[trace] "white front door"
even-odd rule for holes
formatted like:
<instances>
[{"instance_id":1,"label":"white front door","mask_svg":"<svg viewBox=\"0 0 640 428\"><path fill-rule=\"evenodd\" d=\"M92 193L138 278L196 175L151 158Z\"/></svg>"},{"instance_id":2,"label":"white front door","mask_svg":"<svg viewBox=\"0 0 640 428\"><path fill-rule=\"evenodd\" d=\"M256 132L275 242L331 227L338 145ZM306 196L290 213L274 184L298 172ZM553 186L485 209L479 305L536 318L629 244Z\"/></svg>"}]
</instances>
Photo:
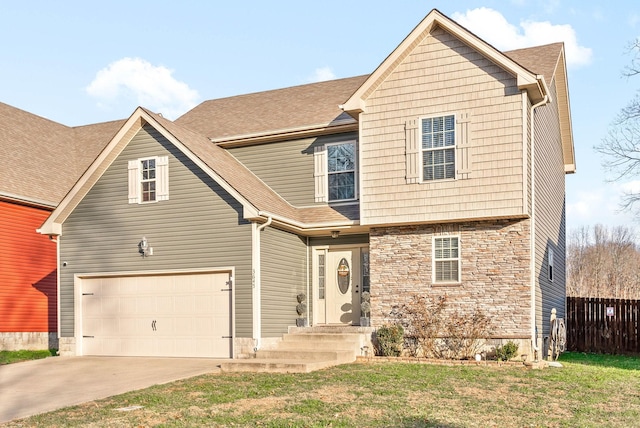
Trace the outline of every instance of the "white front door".
<instances>
[{"instance_id":1,"label":"white front door","mask_svg":"<svg viewBox=\"0 0 640 428\"><path fill-rule=\"evenodd\" d=\"M329 249L325 268L326 282L326 324L333 324L358 325L360 318L360 299L361 289L360 254L360 248L334 250Z\"/></svg>"}]
</instances>

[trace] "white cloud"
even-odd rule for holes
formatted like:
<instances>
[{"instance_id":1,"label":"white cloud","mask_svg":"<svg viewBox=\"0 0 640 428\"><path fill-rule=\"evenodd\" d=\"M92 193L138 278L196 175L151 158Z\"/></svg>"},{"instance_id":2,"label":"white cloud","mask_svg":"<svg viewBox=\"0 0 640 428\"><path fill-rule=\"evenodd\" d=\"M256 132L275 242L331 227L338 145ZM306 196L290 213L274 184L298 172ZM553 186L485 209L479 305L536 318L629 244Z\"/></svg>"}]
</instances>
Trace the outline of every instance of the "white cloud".
<instances>
[{"instance_id":1,"label":"white cloud","mask_svg":"<svg viewBox=\"0 0 640 428\"><path fill-rule=\"evenodd\" d=\"M322 67L316 69L312 75L307 79L307 82L312 83L331 80L336 79L336 77L334 73L330 67Z\"/></svg>"},{"instance_id":2,"label":"white cloud","mask_svg":"<svg viewBox=\"0 0 640 428\"><path fill-rule=\"evenodd\" d=\"M640 180L634 180L632 181L620 184L620 186L621 190L626 193L640 193Z\"/></svg>"},{"instance_id":3,"label":"white cloud","mask_svg":"<svg viewBox=\"0 0 640 428\"><path fill-rule=\"evenodd\" d=\"M125 99L134 101L137 105L141 105L172 119L192 108L196 105L199 97L197 91L190 88L186 83L176 80L173 76L173 71L163 66L156 66L140 58L123 58L110 64L105 68L97 72L95 79L85 88L88 94L98 99L100 106L109 107Z\"/></svg>"},{"instance_id":4,"label":"white cloud","mask_svg":"<svg viewBox=\"0 0 640 428\"><path fill-rule=\"evenodd\" d=\"M588 191L581 191L568 194L567 213L567 225L568 229L574 229L583 226L592 226L598 224L602 224L610 226L629 225L635 225L635 219L633 213L628 211L621 211L622 193L630 191L640 191L640 180L626 183L611 183L593 188Z\"/></svg>"},{"instance_id":5,"label":"white cloud","mask_svg":"<svg viewBox=\"0 0 640 428\"><path fill-rule=\"evenodd\" d=\"M590 64L592 56L592 49L579 45L575 31L569 24L559 25L544 21L536 21L524 20L520 22L518 26L509 23L501 13L489 8L484 7L471 10L467 10L464 14L456 12L451 16L454 20L500 50L509 50L564 41L568 66L578 66Z\"/></svg>"}]
</instances>

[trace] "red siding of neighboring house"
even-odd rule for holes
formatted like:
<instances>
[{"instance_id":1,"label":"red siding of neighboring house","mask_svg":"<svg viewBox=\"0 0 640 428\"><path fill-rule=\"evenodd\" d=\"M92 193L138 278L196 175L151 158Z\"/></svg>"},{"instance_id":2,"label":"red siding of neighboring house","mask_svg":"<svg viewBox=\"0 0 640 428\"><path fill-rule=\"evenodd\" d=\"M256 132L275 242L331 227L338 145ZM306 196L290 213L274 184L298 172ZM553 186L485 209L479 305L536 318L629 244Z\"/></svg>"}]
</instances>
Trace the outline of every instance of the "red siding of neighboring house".
<instances>
[{"instance_id":1,"label":"red siding of neighboring house","mask_svg":"<svg viewBox=\"0 0 640 428\"><path fill-rule=\"evenodd\" d=\"M38 234L36 230L50 214L50 210L21 205L0 200L0 333L15 332L57 332L57 245L46 236Z\"/></svg>"}]
</instances>

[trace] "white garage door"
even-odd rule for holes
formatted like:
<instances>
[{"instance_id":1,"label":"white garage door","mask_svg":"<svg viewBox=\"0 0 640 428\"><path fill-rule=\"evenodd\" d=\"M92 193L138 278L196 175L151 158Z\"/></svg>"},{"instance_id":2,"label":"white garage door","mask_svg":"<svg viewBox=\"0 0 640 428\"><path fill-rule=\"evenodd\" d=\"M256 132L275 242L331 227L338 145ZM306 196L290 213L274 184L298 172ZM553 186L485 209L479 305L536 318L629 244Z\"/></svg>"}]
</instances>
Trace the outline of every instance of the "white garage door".
<instances>
[{"instance_id":1,"label":"white garage door","mask_svg":"<svg viewBox=\"0 0 640 428\"><path fill-rule=\"evenodd\" d=\"M123 356L206 357L227 358L232 357L231 306L230 272L171 275L91 278L82 280L82 351L84 355Z\"/></svg>"}]
</instances>

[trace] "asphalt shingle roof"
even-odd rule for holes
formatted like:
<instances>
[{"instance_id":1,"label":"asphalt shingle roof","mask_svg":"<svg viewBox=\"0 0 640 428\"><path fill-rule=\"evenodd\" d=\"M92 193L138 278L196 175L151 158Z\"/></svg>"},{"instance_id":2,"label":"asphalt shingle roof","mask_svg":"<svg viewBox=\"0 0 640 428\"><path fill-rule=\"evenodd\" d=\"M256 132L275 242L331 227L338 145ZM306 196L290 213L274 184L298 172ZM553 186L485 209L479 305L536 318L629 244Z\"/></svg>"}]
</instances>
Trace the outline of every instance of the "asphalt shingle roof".
<instances>
[{"instance_id":1,"label":"asphalt shingle roof","mask_svg":"<svg viewBox=\"0 0 640 428\"><path fill-rule=\"evenodd\" d=\"M123 121L98 124L74 128L63 125L0 102L0 193L47 203L56 204L60 201L121 125Z\"/></svg>"},{"instance_id":2,"label":"asphalt shingle roof","mask_svg":"<svg viewBox=\"0 0 640 428\"><path fill-rule=\"evenodd\" d=\"M254 93L205 101L179 118L174 122L215 140L244 135L262 134L280 130L329 124L338 121L355 121L339 108L359 87L368 76L360 76Z\"/></svg>"},{"instance_id":3,"label":"asphalt shingle roof","mask_svg":"<svg viewBox=\"0 0 640 428\"><path fill-rule=\"evenodd\" d=\"M554 43L545 45L503 52L505 55L523 67L535 74L543 75L547 84L550 84L555 72L560 53L563 47L563 43Z\"/></svg>"}]
</instances>

